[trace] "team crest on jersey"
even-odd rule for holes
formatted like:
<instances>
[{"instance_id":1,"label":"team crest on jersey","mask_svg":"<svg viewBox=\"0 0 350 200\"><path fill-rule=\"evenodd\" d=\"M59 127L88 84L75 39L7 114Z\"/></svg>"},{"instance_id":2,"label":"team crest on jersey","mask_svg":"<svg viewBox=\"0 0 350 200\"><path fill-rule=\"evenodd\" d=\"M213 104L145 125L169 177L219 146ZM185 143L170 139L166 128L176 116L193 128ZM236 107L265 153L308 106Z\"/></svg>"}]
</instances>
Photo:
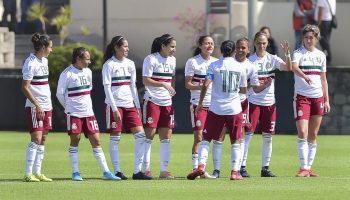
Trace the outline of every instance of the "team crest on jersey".
<instances>
[{"instance_id":1,"label":"team crest on jersey","mask_svg":"<svg viewBox=\"0 0 350 200\"><path fill-rule=\"evenodd\" d=\"M117 124L116 126L116 122L112 122L111 126L112 128L116 128Z\"/></svg>"},{"instance_id":2,"label":"team crest on jersey","mask_svg":"<svg viewBox=\"0 0 350 200\"><path fill-rule=\"evenodd\" d=\"M196 126L199 127L201 126L201 121L199 120L196 121Z\"/></svg>"},{"instance_id":3,"label":"team crest on jersey","mask_svg":"<svg viewBox=\"0 0 350 200\"><path fill-rule=\"evenodd\" d=\"M38 125L39 127L43 127L43 121L41 119L39 122L38 120Z\"/></svg>"},{"instance_id":4,"label":"team crest on jersey","mask_svg":"<svg viewBox=\"0 0 350 200\"><path fill-rule=\"evenodd\" d=\"M152 117L148 117L147 120L148 125L149 124L153 123L153 118Z\"/></svg>"},{"instance_id":5,"label":"team crest on jersey","mask_svg":"<svg viewBox=\"0 0 350 200\"><path fill-rule=\"evenodd\" d=\"M272 64L271 63L267 63L266 66L267 71L268 70L272 69Z\"/></svg>"},{"instance_id":6,"label":"team crest on jersey","mask_svg":"<svg viewBox=\"0 0 350 200\"><path fill-rule=\"evenodd\" d=\"M301 110L298 111L298 116L301 117L299 116L303 116L303 111Z\"/></svg>"},{"instance_id":7,"label":"team crest on jersey","mask_svg":"<svg viewBox=\"0 0 350 200\"><path fill-rule=\"evenodd\" d=\"M76 123L73 123L71 127L73 129L71 130L76 130L78 128Z\"/></svg>"}]
</instances>

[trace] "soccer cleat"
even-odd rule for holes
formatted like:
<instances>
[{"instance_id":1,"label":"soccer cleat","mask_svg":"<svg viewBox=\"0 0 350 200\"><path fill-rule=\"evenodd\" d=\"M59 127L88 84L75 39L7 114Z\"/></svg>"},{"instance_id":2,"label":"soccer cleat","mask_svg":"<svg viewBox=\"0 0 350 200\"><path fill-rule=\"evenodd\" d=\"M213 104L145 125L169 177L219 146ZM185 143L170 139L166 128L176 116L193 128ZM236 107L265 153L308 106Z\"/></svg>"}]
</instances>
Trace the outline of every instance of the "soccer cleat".
<instances>
[{"instance_id":1,"label":"soccer cleat","mask_svg":"<svg viewBox=\"0 0 350 200\"><path fill-rule=\"evenodd\" d=\"M300 168L296 176L297 177L310 177L310 175L309 170Z\"/></svg>"},{"instance_id":2,"label":"soccer cleat","mask_svg":"<svg viewBox=\"0 0 350 200\"><path fill-rule=\"evenodd\" d=\"M145 173L144 174L149 177L153 178L152 173L150 170L149 171L145 171Z\"/></svg>"},{"instance_id":3,"label":"soccer cleat","mask_svg":"<svg viewBox=\"0 0 350 200\"><path fill-rule=\"evenodd\" d=\"M277 176L273 174L270 170L266 169L262 169L261 172L261 177L275 177Z\"/></svg>"},{"instance_id":4,"label":"soccer cleat","mask_svg":"<svg viewBox=\"0 0 350 200\"><path fill-rule=\"evenodd\" d=\"M319 177L319 175L314 172L315 171L309 170L309 176L312 177Z\"/></svg>"},{"instance_id":5,"label":"soccer cleat","mask_svg":"<svg viewBox=\"0 0 350 200\"><path fill-rule=\"evenodd\" d=\"M128 178L121 172L117 172L115 175L115 176L120 178L122 180L127 180Z\"/></svg>"},{"instance_id":6,"label":"soccer cleat","mask_svg":"<svg viewBox=\"0 0 350 200\"><path fill-rule=\"evenodd\" d=\"M204 179L202 178L207 179L216 179L216 177L211 175L207 172L205 171L203 175L200 176L200 178L201 178Z\"/></svg>"},{"instance_id":7,"label":"soccer cleat","mask_svg":"<svg viewBox=\"0 0 350 200\"><path fill-rule=\"evenodd\" d=\"M214 176L212 177L219 178L220 176L220 170L214 169L216 170L214 170L212 175Z\"/></svg>"},{"instance_id":8,"label":"soccer cleat","mask_svg":"<svg viewBox=\"0 0 350 200\"><path fill-rule=\"evenodd\" d=\"M35 174L35 177L42 182L52 182L53 180L52 179L47 177L43 174Z\"/></svg>"},{"instance_id":9,"label":"soccer cleat","mask_svg":"<svg viewBox=\"0 0 350 200\"><path fill-rule=\"evenodd\" d=\"M107 171L103 173L103 175L102 179L105 180L114 180L117 181L122 179L118 177L113 174L109 171Z\"/></svg>"},{"instance_id":10,"label":"soccer cleat","mask_svg":"<svg viewBox=\"0 0 350 200\"><path fill-rule=\"evenodd\" d=\"M231 173L230 180L243 180L243 177L237 172L239 171L236 171L232 170Z\"/></svg>"},{"instance_id":11,"label":"soccer cleat","mask_svg":"<svg viewBox=\"0 0 350 200\"><path fill-rule=\"evenodd\" d=\"M198 165L200 166L189 174L187 175L187 179L189 180L193 180L197 178L195 177L201 176L205 173L204 169L204 165Z\"/></svg>"},{"instance_id":12,"label":"soccer cleat","mask_svg":"<svg viewBox=\"0 0 350 200\"><path fill-rule=\"evenodd\" d=\"M24 180L22 181L27 182L40 182L40 180L36 178L33 174L27 174L24 176Z\"/></svg>"},{"instance_id":13,"label":"soccer cleat","mask_svg":"<svg viewBox=\"0 0 350 200\"><path fill-rule=\"evenodd\" d=\"M251 177L250 176L245 167L241 167L240 172L241 176L247 178Z\"/></svg>"},{"instance_id":14,"label":"soccer cleat","mask_svg":"<svg viewBox=\"0 0 350 200\"><path fill-rule=\"evenodd\" d=\"M172 174L168 171L162 171L159 176L159 178L166 179L174 179L175 177L171 175Z\"/></svg>"},{"instance_id":15,"label":"soccer cleat","mask_svg":"<svg viewBox=\"0 0 350 200\"><path fill-rule=\"evenodd\" d=\"M137 180L150 180L154 179L150 176L148 176L140 171L141 172L135 173L137 174L133 174L132 179Z\"/></svg>"},{"instance_id":16,"label":"soccer cleat","mask_svg":"<svg viewBox=\"0 0 350 200\"><path fill-rule=\"evenodd\" d=\"M72 173L72 180L75 181L83 181L83 179L80 174L79 172L76 172Z\"/></svg>"}]
</instances>

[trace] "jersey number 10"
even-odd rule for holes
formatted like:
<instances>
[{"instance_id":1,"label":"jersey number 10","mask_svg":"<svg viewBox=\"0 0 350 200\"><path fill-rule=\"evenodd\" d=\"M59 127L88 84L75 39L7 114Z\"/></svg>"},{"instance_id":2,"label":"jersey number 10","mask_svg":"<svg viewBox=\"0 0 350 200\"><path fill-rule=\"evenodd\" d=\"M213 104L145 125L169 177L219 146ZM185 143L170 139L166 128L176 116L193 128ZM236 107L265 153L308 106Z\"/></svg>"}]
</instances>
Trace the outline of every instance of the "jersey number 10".
<instances>
[{"instance_id":1,"label":"jersey number 10","mask_svg":"<svg viewBox=\"0 0 350 200\"><path fill-rule=\"evenodd\" d=\"M239 82L240 78L240 74L239 72L223 70L220 70L220 72L222 80L222 92L233 93L238 91Z\"/></svg>"}]
</instances>

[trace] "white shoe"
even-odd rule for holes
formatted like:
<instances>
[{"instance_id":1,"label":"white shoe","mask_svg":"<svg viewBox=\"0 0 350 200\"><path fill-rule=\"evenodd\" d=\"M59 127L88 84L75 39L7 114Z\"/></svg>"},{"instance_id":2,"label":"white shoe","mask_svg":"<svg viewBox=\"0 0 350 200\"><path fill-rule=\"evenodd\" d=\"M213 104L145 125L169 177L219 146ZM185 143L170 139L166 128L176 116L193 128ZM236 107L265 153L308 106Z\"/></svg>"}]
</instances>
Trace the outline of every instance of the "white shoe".
<instances>
[{"instance_id":1,"label":"white shoe","mask_svg":"<svg viewBox=\"0 0 350 200\"><path fill-rule=\"evenodd\" d=\"M211 175L207 172L204 173L204 174L200 176L200 178L209 179L216 179L216 177Z\"/></svg>"}]
</instances>

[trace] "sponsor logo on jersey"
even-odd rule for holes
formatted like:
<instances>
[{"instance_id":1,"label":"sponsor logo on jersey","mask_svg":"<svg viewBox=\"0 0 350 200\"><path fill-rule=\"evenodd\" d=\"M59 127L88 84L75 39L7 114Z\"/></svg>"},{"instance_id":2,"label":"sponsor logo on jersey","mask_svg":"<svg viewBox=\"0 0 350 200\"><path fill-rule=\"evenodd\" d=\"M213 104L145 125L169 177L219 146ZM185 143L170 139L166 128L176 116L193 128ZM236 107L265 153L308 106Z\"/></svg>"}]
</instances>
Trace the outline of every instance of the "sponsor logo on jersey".
<instances>
[{"instance_id":1,"label":"sponsor logo on jersey","mask_svg":"<svg viewBox=\"0 0 350 200\"><path fill-rule=\"evenodd\" d=\"M201 126L201 121L199 120L196 121L196 126L199 127Z\"/></svg>"},{"instance_id":2,"label":"sponsor logo on jersey","mask_svg":"<svg viewBox=\"0 0 350 200\"><path fill-rule=\"evenodd\" d=\"M298 114L299 118L301 116L303 116L303 111L301 110L299 110L297 114Z\"/></svg>"},{"instance_id":3,"label":"sponsor logo on jersey","mask_svg":"<svg viewBox=\"0 0 350 200\"><path fill-rule=\"evenodd\" d=\"M72 127L72 130L76 130L78 128L76 123L73 123L71 127Z\"/></svg>"},{"instance_id":4,"label":"sponsor logo on jersey","mask_svg":"<svg viewBox=\"0 0 350 200\"><path fill-rule=\"evenodd\" d=\"M149 124L153 123L153 118L152 117L148 117L147 120L148 125Z\"/></svg>"}]
</instances>

